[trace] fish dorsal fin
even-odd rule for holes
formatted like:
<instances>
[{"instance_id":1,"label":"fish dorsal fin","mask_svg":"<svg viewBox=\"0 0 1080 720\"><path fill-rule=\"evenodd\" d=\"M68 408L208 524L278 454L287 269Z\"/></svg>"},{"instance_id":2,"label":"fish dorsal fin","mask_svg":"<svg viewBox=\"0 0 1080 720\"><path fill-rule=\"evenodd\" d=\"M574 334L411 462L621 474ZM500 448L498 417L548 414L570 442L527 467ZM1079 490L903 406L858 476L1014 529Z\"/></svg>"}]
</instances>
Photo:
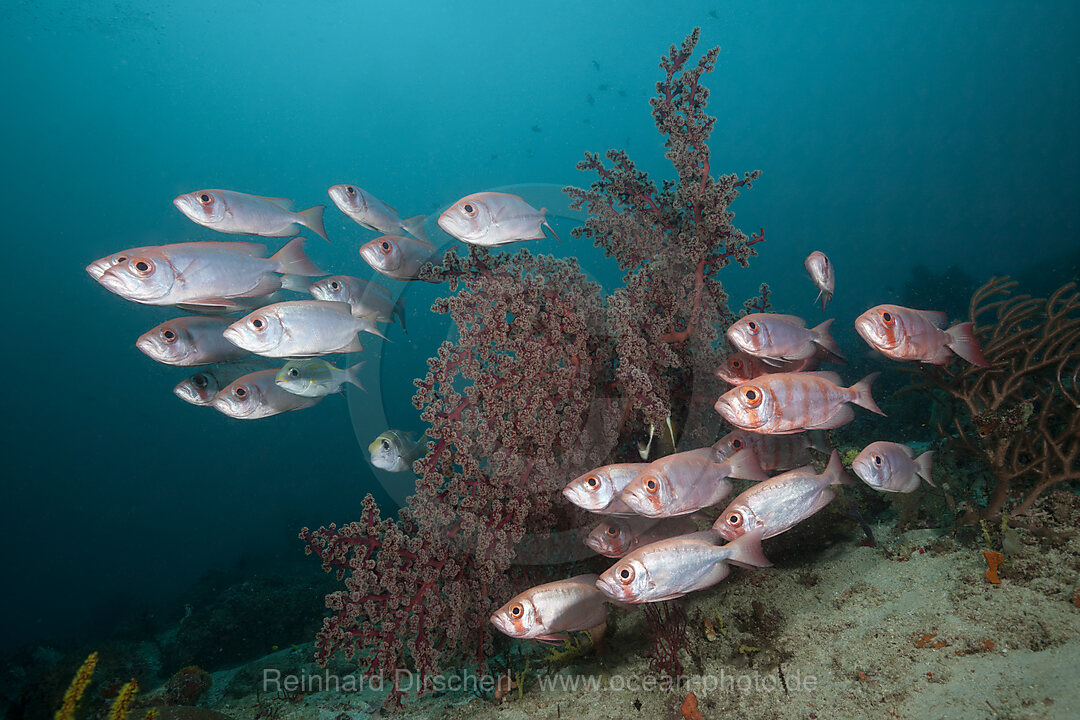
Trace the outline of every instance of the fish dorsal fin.
<instances>
[{"instance_id":1,"label":"fish dorsal fin","mask_svg":"<svg viewBox=\"0 0 1080 720\"><path fill-rule=\"evenodd\" d=\"M767 318L774 318L789 325L793 325L800 328L805 328L806 324L805 320L799 316L774 313L766 313Z\"/></svg>"},{"instance_id":2,"label":"fish dorsal fin","mask_svg":"<svg viewBox=\"0 0 1080 720\"><path fill-rule=\"evenodd\" d=\"M260 196L263 199L276 205L287 212L294 212L295 206L295 201L291 199Z\"/></svg>"},{"instance_id":3,"label":"fish dorsal fin","mask_svg":"<svg viewBox=\"0 0 1080 720\"><path fill-rule=\"evenodd\" d=\"M948 317L945 312L937 311L929 311L917 310L916 312L926 320L931 323L936 327L940 329L944 329L948 322Z\"/></svg>"}]
</instances>

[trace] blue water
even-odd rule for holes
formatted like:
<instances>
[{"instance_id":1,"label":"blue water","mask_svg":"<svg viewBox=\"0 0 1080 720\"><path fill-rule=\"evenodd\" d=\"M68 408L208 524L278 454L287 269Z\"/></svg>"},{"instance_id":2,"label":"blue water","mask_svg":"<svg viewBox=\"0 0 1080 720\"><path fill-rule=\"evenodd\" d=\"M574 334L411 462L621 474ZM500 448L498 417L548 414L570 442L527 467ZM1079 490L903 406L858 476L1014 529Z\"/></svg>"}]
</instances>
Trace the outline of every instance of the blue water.
<instances>
[{"instance_id":1,"label":"blue water","mask_svg":"<svg viewBox=\"0 0 1080 720\"><path fill-rule=\"evenodd\" d=\"M723 46L718 70L710 77L714 171L763 170L762 180L734 204L737 226L767 231L761 257L731 282L736 299L768 280L778 308L811 313L813 293L801 261L813 248L828 251L838 269L838 292L829 314L849 319L870 305L895 299L917 264L940 270L956 263L976 279L1033 268L1077 247L1080 93L1078 6L1073 2L955 2L684 3L663 12L655 2L444 3L118 2L6 2L0 17L0 61L5 69L3 192L6 224L4 475L0 521L5 587L0 644L36 643L89 633L92 625L167 603L209 569L228 568L242 557L299 551L298 528L349 519L365 493L371 491L388 507L408 489L375 477L356 438L355 415L366 441L385 426L420 427L408 398L447 326L425 312L438 287L407 288L410 335L393 328L382 371L372 379L385 412L364 418L364 394L329 398L314 409L257 422L241 422L177 401L170 388L189 373L155 364L134 348L135 337L176 312L126 302L102 289L82 271L87 262L126 247L220 237L187 221L170 203L180 193L211 186L295 198L299 206L329 204L325 188L345 181L366 188L408 215L435 211L467 193L510 184L588 184L573 167L585 151L625 146L641 166L662 177L669 169L648 110L659 56L697 24L703 27L702 47ZM314 259L330 271L372 277L355 251L372 236L330 206L326 215L332 245L314 237L307 243ZM538 240L531 249L583 255L597 277L613 277L610 264L568 242L571 221L560 220L561 244Z\"/></svg>"}]
</instances>

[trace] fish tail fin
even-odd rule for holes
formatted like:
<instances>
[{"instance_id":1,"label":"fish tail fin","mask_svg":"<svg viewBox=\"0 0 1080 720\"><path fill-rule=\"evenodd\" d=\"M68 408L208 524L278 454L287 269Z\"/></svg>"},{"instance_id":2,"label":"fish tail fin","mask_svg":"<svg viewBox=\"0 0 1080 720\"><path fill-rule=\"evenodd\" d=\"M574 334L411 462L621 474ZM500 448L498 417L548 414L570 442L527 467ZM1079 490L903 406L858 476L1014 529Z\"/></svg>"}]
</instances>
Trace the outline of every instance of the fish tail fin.
<instances>
[{"instance_id":1,"label":"fish tail fin","mask_svg":"<svg viewBox=\"0 0 1080 720\"><path fill-rule=\"evenodd\" d=\"M297 213L301 218L299 222L313 231L325 240L329 241L324 225L323 214L325 210L325 206L321 205L317 205Z\"/></svg>"},{"instance_id":2,"label":"fish tail fin","mask_svg":"<svg viewBox=\"0 0 1080 720\"><path fill-rule=\"evenodd\" d=\"M934 451L927 451L915 459L916 469L916 474L932 486L937 487L932 479L932 462Z\"/></svg>"},{"instance_id":3,"label":"fish tail fin","mask_svg":"<svg viewBox=\"0 0 1080 720\"><path fill-rule=\"evenodd\" d=\"M546 216L547 208L541 208L540 212L545 218L541 226L548 229L558 242L561 243L561 239L552 226L546 221Z\"/></svg>"},{"instance_id":4,"label":"fish tail fin","mask_svg":"<svg viewBox=\"0 0 1080 720\"><path fill-rule=\"evenodd\" d=\"M980 345L974 334L973 323L969 322L964 322L953 326L945 331L950 338L946 345L960 357L975 365L986 368L990 366L983 353Z\"/></svg>"},{"instance_id":5,"label":"fish tail fin","mask_svg":"<svg viewBox=\"0 0 1080 720\"><path fill-rule=\"evenodd\" d=\"M822 312L824 312L827 304L831 301L833 297L833 293L827 291L823 289L819 291L818 299L821 303Z\"/></svg>"},{"instance_id":6,"label":"fish tail fin","mask_svg":"<svg viewBox=\"0 0 1080 720\"><path fill-rule=\"evenodd\" d=\"M765 531L764 527L758 527L745 533L735 540L723 546L730 553L725 561L744 567L771 567L772 563L764 555L761 543Z\"/></svg>"},{"instance_id":7,"label":"fish tail fin","mask_svg":"<svg viewBox=\"0 0 1080 720\"><path fill-rule=\"evenodd\" d=\"M327 274L317 267L307 256L303 248L305 240L303 237L297 237L290 241L269 259L276 264L276 271L283 274L288 275L319 276Z\"/></svg>"},{"instance_id":8,"label":"fish tail fin","mask_svg":"<svg viewBox=\"0 0 1080 720\"><path fill-rule=\"evenodd\" d=\"M725 462L730 466L727 472L729 477L761 482L768 478L761 466L759 459L752 448L747 447L737 452Z\"/></svg>"},{"instance_id":9,"label":"fish tail fin","mask_svg":"<svg viewBox=\"0 0 1080 720\"><path fill-rule=\"evenodd\" d=\"M407 334L405 315L405 304L404 306L405 298L400 296L395 303L392 313L400 322L402 327L403 333Z\"/></svg>"},{"instance_id":10,"label":"fish tail fin","mask_svg":"<svg viewBox=\"0 0 1080 720\"><path fill-rule=\"evenodd\" d=\"M827 466L824 472L820 477L824 480L826 480L828 485L846 485L855 484L855 482L847 473L844 468L839 452L834 448L831 455Z\"/></svg>"},{"instance_id":11,"label":"fish tail fin","mask_svg":"<svg viewBox=\"0 0 1080 720\"><path fill-rule=\"evenodd\" d=\"M361 361L345 369L346 377L346 381L352 384L361 390L365 390L359 379L359 373L365 364L366 361Z\"/></svg>"},{"instance_id":12,"label":"fish tail fin","mask_svg":"<svg viewBox=\"0 0 1080 720\"><path fill-rule=\"evenodd\" d=\"M810 330L817 336L813 341L837 358L844 359L844 355L841 352L838 345L828 332L835 319L830 318Z\"/></svg>"},{"instance_id":13,"label":"fish tail fin","mask_svg":"<svg viewBox=\"0 0 1080 720\"><path fill-rule=\"evenodd\" d=\"M864 408L880 415L887 416L879 407L871 394L871 384L881 372L872 372L850 388L854 396L851 401Z\"/></svg>"},{"instance_id":14,"label":"fish tail fin","mask_svg":"<svg viewBox=\"0 0 1080 720\"><path fill-rule=\"evenodd\" d=\"M416 238L424 241L428 241L424 228L425 223L427 219L427 215L421 214L402 220L402 228L411 235Z\"/></svg>"},{"instance_id":15,"label":"fish tail fin","mask_svg":"<svg viewBox=\"0 0 1080 720\"><path fill-rule=\"evenodd\" d=\"M310 278L305 276L292 274L284 274L281 278L281 288L303 293L308 293L312 282Z\"/></svg>"}]
</instances>

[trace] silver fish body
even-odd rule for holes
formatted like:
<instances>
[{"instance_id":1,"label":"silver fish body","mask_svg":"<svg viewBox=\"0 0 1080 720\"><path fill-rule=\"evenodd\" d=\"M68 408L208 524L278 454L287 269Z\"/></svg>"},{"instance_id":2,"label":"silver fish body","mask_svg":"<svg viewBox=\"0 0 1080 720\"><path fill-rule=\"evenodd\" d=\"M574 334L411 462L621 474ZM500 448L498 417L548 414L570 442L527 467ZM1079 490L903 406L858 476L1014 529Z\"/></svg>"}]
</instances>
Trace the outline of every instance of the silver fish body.
<instances>
[{"instance_id":1,"label":"silver fish body","mask_svg":"<svg viewBox=\"0 0 1080 720\"><path fill-rule=\"evenodd\" d=\"M482 192L466 196L442 213L437 224L446 232L460 241L479 246L491 247L523 240L540 239L546 237L543 228L547 227L554 236L554 231L546 221L546 209L536 210L522 198L516 195L494 192Z\"/></svg>"},{"instance_id":2,"label":"silver fish body","mask_svg":"<svg viewBox=\"0 0 1080 720\"><path fill-rule=\"evenodd\" d=\"M717 545L718 537L707 531L660 541L643 546L629 553L601 575L597 581L597 587L606 595L614 600L629 603L660 602L680 597L688 593L713 586L727 577L732 563L750 567L767 567L771 564L762 553L761 544L762 534L760 530L746 534L725 545Z\"/></svg>"},{"instance_id":3,"label":"silver fish body","mask_svg":"<svg viewBox=\"0 0 1080 720\"><path fill-rule=\"evenodd\" d=\"M284 277L295 275L324 275L303 253L303 238L298 238L289 242L274 256L267 258L265 245L244 242L192 242L163 245L120 253L127 259L109 267L97 278L99 283L117 295L136 302L153 305L205 305L229 308L236 305L235 298L251 298L268 295L282 288ZM100 270L101 259L87 267L87 271L92 275Z\"/></svg>"},{"instance_id":4,"label":"silver fish body","mask_svg":"<svg viewBox=\"0 0 1080 720\"><path fill-rule=\"evenodd\" d=\"M728 340L736 349L774 365L813 358L821 348L839 359L843 358L838 346L828 332L833 320L829 319L814 328L807 329L804 320L798 316L773 313L753 313L744 316L730 326L726 334Z\"/></svg>"},{"instance_id":5,"label":"silver fish body","mask_svg":"<svg viewBox=\"0 0 1080 720\"><path fill-rule=\"evenodd\" d=\"M403 230L420 239L427 240L423 227L426 219L426 215L419 215L403 220L397 211L368 192L356 186L347 184L340 184L329 187L328 194L339 210L361 226L385 234L396 234Z\"/></svg>"},{"instance_id":6,"label":"silver fish body","mask_svg":"<svg viewBox=\"0 0 1080 720\"><path fill-rule=\"evenodd\" d=\"M321 358L306 358L290 361L280 369L275 379L276 384L290 393L311 398L325 397L326 395L343 392L343 384L352 384L362 390L364 389L358 377L358 373L364 365L363 361L345 369L339 368Z\"/></svg>"},{"instance_id":7,"label":"silver fish body","mask_svg":"<svg viewBox=\"0 0 1080 720\"><path fill-rule=\"evenodd\" d=\"M697 525L687 516L659 519L634 516L632 517L612 517L605 520L595 527L586 538L586 545L597 553L606 557L619 558L645 545L665 539L697 532Z\"/></svg>"},{"instance_id":8,"label":"silver fish body","mask_svg":"<svg viewBox=\"0 0 1080 720\"><path fill-rule=\"evenodd\" d=\"M854 483L845 472L838 453L834 450L825 471L819 475L809 466L789 471L752 486L734 499L715 522L713 529L722 537L733 540L755 529L763 529L762 540L786 531L819 511L835 498L836 493L831 486Z\"/></svg>"},{"instance_id":9,"label":"silver fish body","mask_svg":"<svg viewBox=\"0 0 1080 720\"><path fill-rule=\"evenodd\" d=\"M345 302L351 305L353 316L369 317L376 322L392 322L396 316L405 331L404 298L399 298L396 302L387 289L376 283L355 277L338 275L325 278L311 285L309 291L314 299L326 301Z\"/></svg>"},{"instance_id":10,"label":"silver fish body","mask_svg":"<svg viewBox=\"0 0 1080 720\"><path fill-rule=\"evenodd\" d=\"M272 198L252 195L229 190L206 189L180 195L174 199L174 205L188 218L198 224L223 233L256 235L271 237L293 237L299 234L301 226L307 227L327 240L322 218L325 206L316 206L300 212L293 212L293 201L282 198Z\"/></svg>"},{"instance_id":11,"label":"silver fish body","mask_svg":"<svg viewBox=\"0 0 1080 720\"><path fill-rule=\"evenodd\" d=\"M741 451L728 460L718 463L713 461L711 449L706 448L671 455L658 459L639 472L620 494L620 499L637 513L649 517L668 517L689 514L721 502L733 490L733 483L727 478L736 477L762 481L765 477L751 449Z\"/></svg>"},{"instance_id":12,"label":"silver fish body","mask_svg":"<svg viewBox=\"0 0 1080 720\"><path fill-rule=\"evenodd\" d=\"M164 322L141 335L136 342L136 347L149 357L164 364L189 367L241 360L250 357L250 353L234 345L223 337L223 332L232 321L221 318L190 316Z\"/></svg>"},{"instance_id":13,"label":"silver fish body","mask_svg":"<svg viewBox=\"0 0 1080 720\"><path fill-rule=\"evenodd\" d=\"M909 493L918 488L921 479L932 485L932 451L925 452L916 458L913 450L906 445L884 441L878 441L868 445L852 460L852 471L870 487L883 492Z\"/></svg>"},{"instance_id":14,"label":"silver fish body","mask_svg":"<svg viewBox=\"0 0 1080 720\"><path fill-rule=\"evenodd\" d=\"M490 621L501 631L510 637L555 642L565 640L570 632L585 630L595 631L605 625L608 613L606 605L607 599L596 586L598 575L586 574L563 580L536 586L514 597L491 616Z\"/></svg>"},{"instance_id":15,"label":"silver fish body","mask_svg":"<svg viewBox=\"0 0 1080 720\"><path fill-rule=\"evenodd\" d=\"M310 407L320 402L323 398L308 398L292 394L278 387L275 381L278 369L270 368L245 375L235 380L219 392L212 401L212 406L223 414L238 419L253 420Z\"/></svg>"},{"instance_id":16,"label":"silver fish body","mask_svg":"<svg viewBox=\"0 0 1080 720\"><path fill-rule=\"evenodd\" d=\"M362 348L356 335L362 322L351 313L351 307L345 303L308 300L279 303L262 308L231 324L224 332L224 337L238 346L265 357L310 357L332 353L359 352Z\"/></svg>"},{"instance_id":17,"label":"silver fish body","mask_svg":"<svg viewBox=\"0 0 1080 720\"><path fill-rule=\"evenodd\" d=\"M414 441L408 434L398 430L390 429L380 434L369 444L368 449L372 465L378 468L391 472L397 473L411 470L415 461L422 453L424 440L426 436L422 436L420 441Z\"/></svg>"},{"instance_id":18,"label":"silver fish body","mask_svg":"<svg viewBox=\"0 0 1080 720\"><path fill-rule=\"evenodd\" d=\"M619 463L596 468L570 481L561 493L572 503L586 510L602 514L615 502L614 514L630 514L634 511L618 500L620 493L644 468L648 467L648 463Z\"/></svg>"},{"instance_id":19,"label":"silver fish body","mask_svg":"<svg viewBox=\"0 0 1080 720\"><path fill-rule=\"evenodd\" d=\"M819 291L816 301L820 300L823 313L828 302L832 299L835 288L835 277L833 265L825 254L819 251L815 251L809 254L804 262L804 266Z\"/></svg>"},{"instance_id":20,"label":"silver fish body","mask_svg":"<svg viewBox=\"0 0 1080 720\"><path fill-rule=\"evenodd\" d=\"M431 243L412 237L387 235L375 239L363 245L359 251L361 258L382 275L399 280L419 280L419 272L425 263L431 262L438 249Z\"/></svg>"},{"instance_id":21,"label":"silver fish body","mask_svg":"<svg viewBox=\"0 0 1080 720\"><path fill-rule=\"evenodd\" d=\"M220 391L238 378L256 371L266 369L266 362L261 359L255 359L251 361L236 363L226 363L205 367L174 386L174 394L184 401L197 406L209 406Z\"/></svg>"}]
</instances>

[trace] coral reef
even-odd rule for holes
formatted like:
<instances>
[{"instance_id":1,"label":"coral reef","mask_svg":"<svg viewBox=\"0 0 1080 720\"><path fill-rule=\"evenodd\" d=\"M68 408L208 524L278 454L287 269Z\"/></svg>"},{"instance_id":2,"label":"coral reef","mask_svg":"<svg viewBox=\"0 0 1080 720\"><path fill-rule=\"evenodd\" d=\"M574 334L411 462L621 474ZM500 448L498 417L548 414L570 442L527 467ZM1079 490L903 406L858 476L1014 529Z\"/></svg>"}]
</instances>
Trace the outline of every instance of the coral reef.
<instances>
[{"instance_id":1,"label":"coral reef","mask_svg":"<svg viewBox=\"0 0 1080 720\"><path fill-rule=\"evenodd\" d=\"M573 205L593 214L574 234L603 248L625 270L624 286L608 296L581 273L576 260L471 249L465 257L450 250L440 264L423 269L424 279L446 282L453 295L435 302L433 312L449 314L457 325L458 341L443 343L412 400L429 426L427 454L416 462L418 489L396 518L384 518L369 495L356 522L301 531L301 539L346 586L325 599L330 612L317 639L317 659L324 664L339 651L367 674L388 677L404 666L427 678L449 661L483 664L494 648L488 615L517 590L569 572L583 552L580 515L557 495L567 479L634 448L629 429L679 413L685 425L711 442L719 421L711 409L717 381L712 372L722 352L717 331L733 317L717 273L733 261L745 267L764 233L749 238L733 227L729 205L759 174L711 176L707 142L715 120L704 112L709 93L699 80L714 67L717 50L710 50L693 66L687 65L699 38L697 29L660 62L665 75L651 109L679 179L656 186L622 151L608 151L609 167L592 153L578 166L598 176L588 189L566 188ZM768 305L765 286L754 308ZM401 700L397 684L390 700Z\"/></svg>"}]
</instances>

